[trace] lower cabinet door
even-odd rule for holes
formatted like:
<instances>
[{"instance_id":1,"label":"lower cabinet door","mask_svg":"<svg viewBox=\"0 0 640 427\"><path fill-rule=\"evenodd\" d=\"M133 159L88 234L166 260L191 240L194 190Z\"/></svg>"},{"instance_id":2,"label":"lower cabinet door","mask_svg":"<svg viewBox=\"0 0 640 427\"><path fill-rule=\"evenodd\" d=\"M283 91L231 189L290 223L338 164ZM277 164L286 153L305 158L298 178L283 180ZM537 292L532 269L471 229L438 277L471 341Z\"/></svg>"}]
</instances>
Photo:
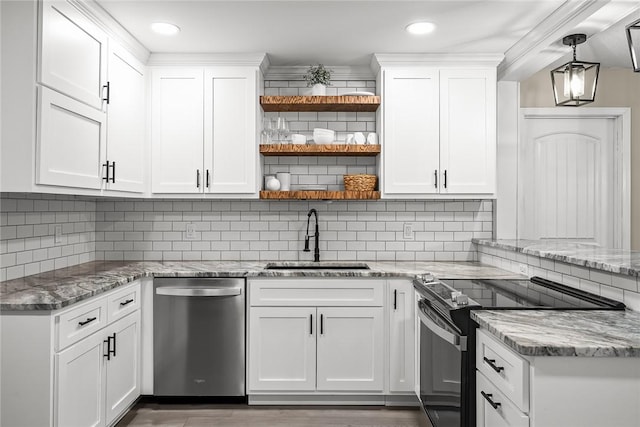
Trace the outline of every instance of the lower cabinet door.
<instances>
[{"instance_id":1,"label":"lower cabinet door","mask_svg":"<svg viewBox=\"0 0 640 427\"><path fill-rule=\"evenodd\" d=\"M329 308L318 308L317 371L317 391L382 391L384 383L383 379L384 367L383 358L384 353L383 332L383 307L333 307Z\"/></svg>"},{"instance_id":2,"label":"lower cabinet door","mask_svg":"<svg viewBox=\"0 0 640 427\"><path fill-rule=\"evenodd\" d=\"M389 390L393 392L413 392L415 388L415 342L414 293L415 293L412 282L407 280L392 280L389 287L389 345L390 349L389 362Z\"/></svg>"},{"instance_id":3,"label":"lower cabinet door","mask_svg":"<svg viewBox=\"0 0 640 427\"><path fill-rule=\"evenodd\" d=\"M139 310L106 327L107 332L112 337L111 349L112 351L106 363L106 420L107 426L133 403L140 393L140 312Z\"/></svg>"},{"instance_id":4,"label":"lower cabinet door","mask_svg":"<svg viewBox=\"0 0 640 427\"><path fill-rule=\"evenodd\" d=\"M251 307L249 319L249 392L256 391L314 391L316 386L316 307Z\"/></svg>"},{"instance_id":5,"label":"lower cabinet door","mask_svg":"<svg viewBox=\"0 0 640 427\"><path fill-rule=\"evenodd\" d=\"M56 398L55 409L56 427L91 427L104 425L103 394L105 375L103 358L104 350L103 336L100 332L81 341L56 355Z\"/></svg>"}]
</instances>

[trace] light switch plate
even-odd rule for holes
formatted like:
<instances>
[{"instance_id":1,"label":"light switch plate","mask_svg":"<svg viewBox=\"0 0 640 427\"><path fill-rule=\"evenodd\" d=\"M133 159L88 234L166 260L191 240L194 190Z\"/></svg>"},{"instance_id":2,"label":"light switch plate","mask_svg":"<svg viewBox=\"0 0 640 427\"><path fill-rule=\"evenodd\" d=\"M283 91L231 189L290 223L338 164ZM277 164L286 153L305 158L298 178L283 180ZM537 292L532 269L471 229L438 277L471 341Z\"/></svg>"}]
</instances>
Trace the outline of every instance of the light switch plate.
<instances>
[{"instance_id":1,"label":"light switch plate","mask_svg":"<svg viewBox=\"0 0 640 427\"><path fill-rule=\"evenodd\" d=\"M196 238L196 234L195 225L191 223L190 223L186 225L186 229L185 238L188 240L195 240Z\"/></svg>"},{"instance_id":2,"label":"light switch plate","mask_svg":"<svg viewBox=\"0 0 640 427\"><path fill-rule=\"evenodd\" d=\"M54 244L58 244L62 243L62 225L55 225L54 228Z\"/></svg>"},{"instance_id":3,"label":"light switch plate","mask_svg":"<svg viewBox=\"0 0 640 427\"><path fill-rule=\"evenodd\" d=\"M404 223L403 226L403 239L406 240L413 240L414 238L413 225L412 223Z\"/></svg>"}]
</instances>

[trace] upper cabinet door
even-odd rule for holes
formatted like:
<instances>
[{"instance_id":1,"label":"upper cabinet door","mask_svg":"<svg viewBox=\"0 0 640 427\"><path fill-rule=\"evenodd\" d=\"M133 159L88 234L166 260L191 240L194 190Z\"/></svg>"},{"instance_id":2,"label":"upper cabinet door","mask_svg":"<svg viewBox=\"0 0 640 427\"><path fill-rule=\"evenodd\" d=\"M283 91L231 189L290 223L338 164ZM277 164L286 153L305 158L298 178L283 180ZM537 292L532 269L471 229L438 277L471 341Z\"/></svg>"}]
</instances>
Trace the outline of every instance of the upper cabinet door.
<instances>
[{"instance_id":1,"label":"upper cabinet door","mask_svg":"<svg viewBox=\"0 0 640 427\"><path fill-rule=\"evenodd\" d=\"M440 151L441 193L458 194L462 193L477 194L489 194L495 192L496 154L496 73L495 69L442 70L440 74L440 97L441 101L440 118Z\"/></svg>"},{"instance_id":2,"label":"upper cabinet door","mask_svg":"<svg viewBox=\"0 0 640 427\"><path fill-rule=\"evenodd\" d=\"M203 154L203 68L172 68L170 69L156 69L152 71L152 127L151 132L152 148L152 193L201 193L204 185Z\"/></svg>"},{"instance_id":3,"label":"upper cabinet door","mask_svg":"<svg viewBox=\"0 0 640 427\"><path fill-rule=\"evenodd\" d=\"M94 189L100 189L102 184L103 170L101 161L104 157L106 141L106 114L45 87L38 88L39 99L37 161L37 184Z\"/></svg>"},{"instance_id":4,"label":"upper cabinet door","mask_svg":"<svg viewBox=\"0 0 640 427\"><path fill-rule=\"evenodd\" d=\"M439 168L439 96L438 69L414 68L405 70L391 69L384 71L384 100L383 181L383 191L385 195L420 195L437 193L436 175Z\"/></svg>"},{"instance_id":5,"label":"upper cabinet door","mask_svg":"<svg viewBox=\"0 0 640 427\"><path fill-rule=\"evenodd\" d=\"M109 51L109 76L107 136L108 140L106 160L110 162L110 178L107 188L111 190L138 192L144 192L144 185L143 181L145 166L144 150L145 144L145 74L144 66L118 45L111 43Z\"/></svg>"},{"instance_id":6,"label":"upper cabinet door","mask_svg":"<svg viewBox=\"0 0 640 427\"><path fill-rule=\"evenodd\" d=\"M257 168L258 152L256 124L258 111L257 102L258 98L257 87L257 72L256 68L232 67L214 67L205 69L205 121L204 127L205 143L204 147L205 159L205 192L220 194L257 194Z\"/></svg>"},{"instance_id":7,"label":"upper cabinet door","mask_svg":"<svg viewBox=\"0 0 640 427\"><path fill-rule=\"evenodd\" d=\"M40 79L41 83L87 104L99 109L103 108L103 86L105 82L107 47L107 36L70 4L64 1L49 1L45 0L42 4L42 28L40 41L41 57Z\"/></svg>"}]
</instances>

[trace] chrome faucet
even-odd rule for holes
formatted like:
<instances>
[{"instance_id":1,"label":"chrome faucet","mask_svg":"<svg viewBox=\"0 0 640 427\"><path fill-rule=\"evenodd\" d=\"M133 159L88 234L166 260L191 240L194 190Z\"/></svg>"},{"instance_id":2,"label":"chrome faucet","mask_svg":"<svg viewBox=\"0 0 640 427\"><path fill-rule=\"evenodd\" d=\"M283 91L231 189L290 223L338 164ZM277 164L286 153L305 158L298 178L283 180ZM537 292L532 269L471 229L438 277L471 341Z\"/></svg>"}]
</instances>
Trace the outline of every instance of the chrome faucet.
<instances>
[{"instance_id":1,"label":"chrome faucet","mask_svg":"<svg viewBox=\"0 0 640 427\"><path fill-rule=\"evenodd\" d=\"M315 233L314 235L315 239L314 258L314 262L320 262L319 240L318 215L316 209L310 209L307 215L308 215L307 225L307 229L305 237L305 241L304 252L310 252L309 245L309 238L311 237L309 234L309 225L310 219L312 214L315 215Z\"/></svg>"}]
</instances>

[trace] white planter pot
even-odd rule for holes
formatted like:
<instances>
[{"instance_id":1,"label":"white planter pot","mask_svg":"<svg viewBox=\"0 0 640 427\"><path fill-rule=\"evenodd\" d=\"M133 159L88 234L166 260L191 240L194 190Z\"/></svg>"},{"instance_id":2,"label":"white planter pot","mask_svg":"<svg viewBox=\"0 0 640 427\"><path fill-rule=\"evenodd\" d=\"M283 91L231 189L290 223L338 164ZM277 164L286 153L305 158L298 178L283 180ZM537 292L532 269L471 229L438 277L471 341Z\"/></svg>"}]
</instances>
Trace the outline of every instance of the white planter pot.
<instances>
[{"instance_id":1,"label":"white planter pot","mask_svg":"<svg viewBox=\"0 0 640 427\"><path fill-rule=\"evenodd\" d=\"M325 96L326 94L326 86L322 84L316 84L312 86L312 96Z\"/></svg>"}]
</instances>

